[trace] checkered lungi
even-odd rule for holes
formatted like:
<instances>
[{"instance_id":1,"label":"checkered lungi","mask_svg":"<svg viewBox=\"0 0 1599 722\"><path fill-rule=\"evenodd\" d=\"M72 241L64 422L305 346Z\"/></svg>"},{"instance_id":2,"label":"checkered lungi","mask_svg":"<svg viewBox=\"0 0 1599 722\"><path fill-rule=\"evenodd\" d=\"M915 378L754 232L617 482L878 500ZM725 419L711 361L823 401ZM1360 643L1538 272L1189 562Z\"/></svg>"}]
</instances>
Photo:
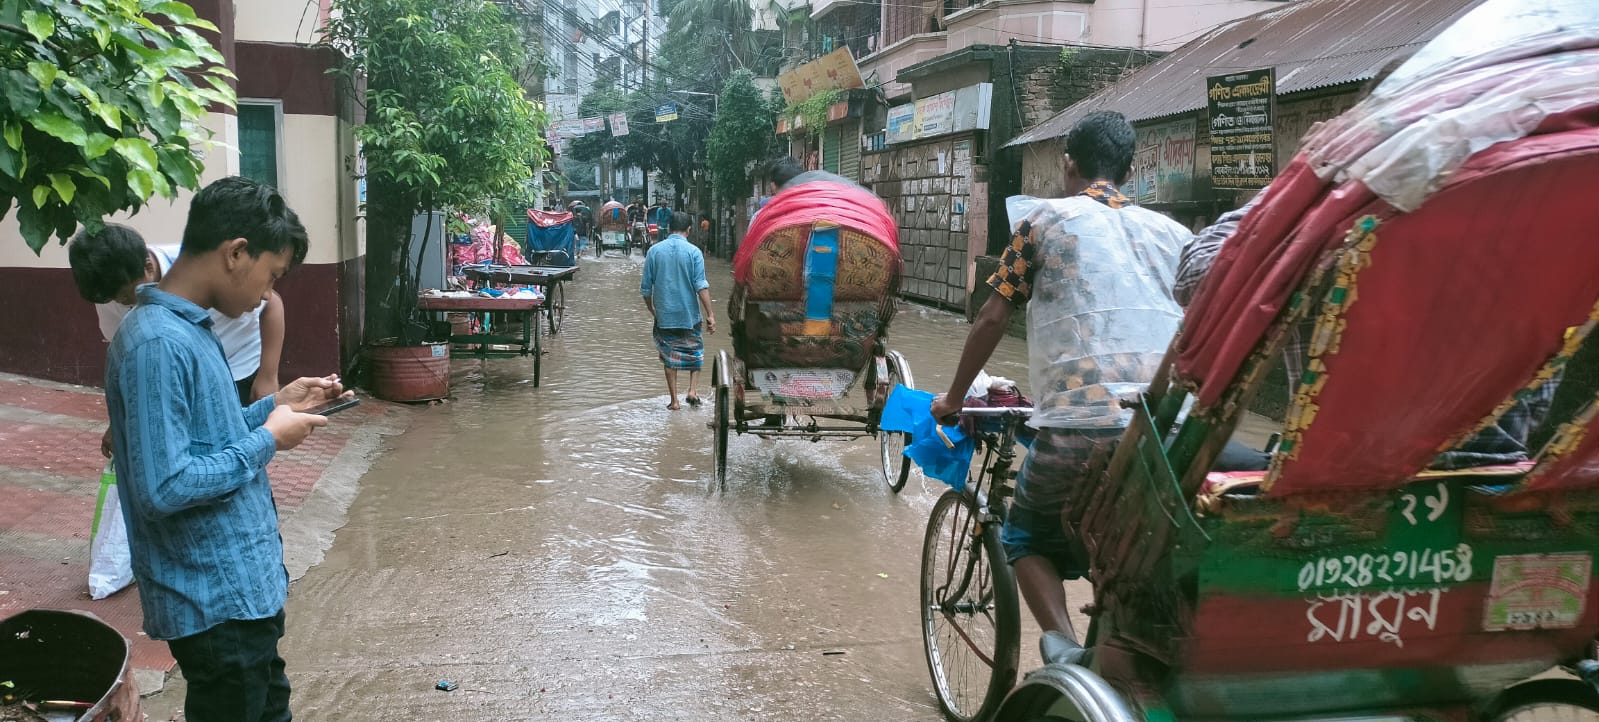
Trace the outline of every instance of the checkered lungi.
<instances>
[{"instance_id":1,"label":"checkered lungi","mask_svg":"<svg viewBox=\"0 0 1599 722\"><path fill-rule=\"evenodd\" d=\"M701 326L697 324L693 329L665 329L657 327L653 329L653 338L662 362L667 369L695 371L700 370L703 364L704 346L701 331Z\"/></svg>"}]
</instances>

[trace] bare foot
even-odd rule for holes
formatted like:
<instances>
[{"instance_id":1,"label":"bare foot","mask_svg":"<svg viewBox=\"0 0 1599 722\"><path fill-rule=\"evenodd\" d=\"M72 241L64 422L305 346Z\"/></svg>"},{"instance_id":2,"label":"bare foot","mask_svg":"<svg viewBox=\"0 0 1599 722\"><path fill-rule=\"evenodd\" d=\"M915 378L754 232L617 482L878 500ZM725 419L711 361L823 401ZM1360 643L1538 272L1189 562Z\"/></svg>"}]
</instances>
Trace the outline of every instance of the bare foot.
<instances>
[{"instance_id":1,"label":"bare foot","mask_svg":"<svg viewBox=\"0 0 1599 722\"><path fill-rule=\"evenodd\" d=\"M674 402L669 404L666 408L673 411L681 409L681 404Z\"/></svg>"}]
</instances>

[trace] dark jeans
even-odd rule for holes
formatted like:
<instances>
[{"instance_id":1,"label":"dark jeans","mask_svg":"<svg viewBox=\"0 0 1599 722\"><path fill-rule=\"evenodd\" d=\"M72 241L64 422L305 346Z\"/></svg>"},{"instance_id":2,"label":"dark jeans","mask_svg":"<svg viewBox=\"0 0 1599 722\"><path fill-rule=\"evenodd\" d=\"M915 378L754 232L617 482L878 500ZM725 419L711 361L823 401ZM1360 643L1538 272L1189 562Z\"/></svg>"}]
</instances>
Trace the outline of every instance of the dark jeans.
<instances>
[{"instance_id":1,"label":"dark jeans","mask_svg":"<svg viewBox=\"0 0 1599 722\"><path fill-rule=\"evenodd\" d=\"M250 374L248 377L235 382L237 394L243 406L248 406L252 404L254 400L252 397L252 388L259 372Z\"/></svg>"},{"instance_id":2,"label":"dark jeans","mask_svg":"<svg viewBox=\"0 0 1599 722\"><path fill-rule=\"evenodd\" d=\"M278 652L278 641L284 635L285 614L281 611L273 617L251 621L232 620L195 635L169 641L169 647L188 684L184 717L190 722L289 722L292 718L289 706L290 684L285 672L285 664Z\"/></svg>"}]
</instances>

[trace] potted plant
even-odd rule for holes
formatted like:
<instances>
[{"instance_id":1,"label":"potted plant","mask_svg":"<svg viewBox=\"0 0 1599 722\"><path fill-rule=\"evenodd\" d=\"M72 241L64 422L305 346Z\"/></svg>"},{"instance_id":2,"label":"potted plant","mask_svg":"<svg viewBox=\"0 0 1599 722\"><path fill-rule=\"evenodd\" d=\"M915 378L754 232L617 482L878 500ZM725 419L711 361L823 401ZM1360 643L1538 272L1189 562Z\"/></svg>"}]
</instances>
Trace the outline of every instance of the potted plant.
<instances>
[{"instance_id":1,"label":"potted plant","mask_svg":"<svg viewBox=\"0 0 1599 722\"><path fill-rule=\"evenodd\" d=\"M544 131L547 121L539 107L527 99L519 79L543 73L521 18L509 17L499 4L470 0L335 0L325 32L326 41L342 52L347 60L335 71L357 87L364 82L365 123L354 130L365 159L368 200L364 211L367 222L365 349L371 364L373 392L384 399L409 401L441 398L448 394L448 335L420 321L416 309L421 268L412 261L448 242L429 233L413 240L411 223L416 215L447 209L488 209L488 201L519 193L545 161Z\"/></svg>"}]
</instances>

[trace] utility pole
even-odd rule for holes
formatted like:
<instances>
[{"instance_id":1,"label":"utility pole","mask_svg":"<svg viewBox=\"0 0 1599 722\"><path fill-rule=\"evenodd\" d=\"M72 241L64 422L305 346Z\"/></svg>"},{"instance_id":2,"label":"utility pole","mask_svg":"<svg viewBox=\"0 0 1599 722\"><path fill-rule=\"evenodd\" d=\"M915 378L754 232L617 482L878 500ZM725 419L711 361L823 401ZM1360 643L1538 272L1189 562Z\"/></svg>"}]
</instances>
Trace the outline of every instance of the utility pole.
<instances>
[{"instance_id":1,"label":"utility pole","mask_svg":"<svg viewBox=\"0 0 1599 722\"><path fill-rule=\"evenodd\" d=\"M652 26L650 0L644 0L643 26L642 30L643 38L641 53L641 79L640 90L647 89L648 85L647 79L649 66L648 57Z\"/></svg>"}]
</instances>

